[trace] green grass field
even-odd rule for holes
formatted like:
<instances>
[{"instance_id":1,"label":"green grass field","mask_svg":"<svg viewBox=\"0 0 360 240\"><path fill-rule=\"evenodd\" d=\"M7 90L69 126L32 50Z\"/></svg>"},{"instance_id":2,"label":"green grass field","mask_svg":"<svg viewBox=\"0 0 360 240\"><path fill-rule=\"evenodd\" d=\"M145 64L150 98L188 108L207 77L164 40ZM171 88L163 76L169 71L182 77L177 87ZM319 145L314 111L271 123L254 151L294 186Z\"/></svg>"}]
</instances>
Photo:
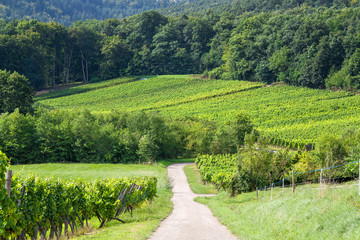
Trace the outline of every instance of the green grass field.
<instances>
[{"instance_id":1,"label":"green grass field","mask_svg":"<svg viewBox=\"0 0 360 240\"><path fill-rule=\"evenodd\" d=\"M197 167L195 164L191 164L193 165L188 165L184 167L184 171L185 173L191 189L194 193L199 194L214 194L218 192L216 188L211 184L204 184L202 180L201 181L201 177Z\"/></svg>"},{"instance_id":2,"label":"green grass field","mask_svg":"<svg viewBox=\"0 0 360 240\"><path fill-rule=\"evenodd\" d=\"M15 174L21 174L21 176L34 175L44 178L51 177L58 179L67 180L71 179L74 180L79 179L87 181L93 181L97 179L103 179L117 177L148 176L154 176L158 178L157 198L153 202L133 211L133 217L128 213L122 215L119 217L127 223L125 225L117 221L112 221L106 224L104 228L98 230L99 224L98 219L94 218L90 221L92 228L83 235L79 235L77 239L106 239L110 240L117 239L125 239L134 240L147 239L159 225L161 221L169 215L172 210L172 203L170 199L172 195L170 185L168 180L166 168L169 164L177 162L176 160L159 161L156 165L124 164L46 164L24 165L13 165L11 168ZM180 162L193 161L192 159L188 160L185 159Z\"/></svg>"},{"instance_id":3,"label":"green grass field","mask_svg":"<svg viewBox=\"0 0 360 240\"><path fill-rule=\"evenodd\" d=\"M38 104L57 109L81 109L86 108L93 111L110 111L115 109L122 111L132 111L143 110L147 111L158 110L164 115L169 117L188 116L194 116L211 119L220 122L231 120L239 111L245 111L251 118L260 131L271 139L273 144L280 145L290 145L294 147L296 143L306 144L315 140L322 133L340 134L346 127L360 127L360 119L357 115L360 111L360 95L349 92L336 92L281 85L274 85L270 87L266 87L259 83L240 81L229 81L200 79L189 76L177 76L162 76L150 77L144 80L137 80L141 78L122 78L99 83L85 85L53 92L39 96L35 99Z\"/></svg>"},{"instance_id":4,"label":"green grass field","mask_svg":"<svg viewBox=\"0 0 360 240\"><path fill-rule=\"evenodd\" d=\"M305 189L309 187L317 188L319 185L304 185L300 187L307 190L297 189L293 195L291 189L286 189L283 194L281 188L275 189L273 200L270 200L270 191L266 191L266 199L260 199L264 196L262 191L259 195L259 200L256 201L256 192L245 193L232 198L225 192L221 192L214 197L202 197L196 198L196 201L207 205L220 222L229 228L233 234L239 237L239 239L260 240L267 239L271 240L300 239L326 240L351 239L359 239L360 229L360 199L358 186L349 186L358 182L350 182L342 185L342 188L324 188L321 195L317 189ZM198 174L196 171L188 171L188 178L196 178ZM198 188L197 183L193 184L193 180L188 182L193 185L192 188Z\"/></svg>"}]
</instances>

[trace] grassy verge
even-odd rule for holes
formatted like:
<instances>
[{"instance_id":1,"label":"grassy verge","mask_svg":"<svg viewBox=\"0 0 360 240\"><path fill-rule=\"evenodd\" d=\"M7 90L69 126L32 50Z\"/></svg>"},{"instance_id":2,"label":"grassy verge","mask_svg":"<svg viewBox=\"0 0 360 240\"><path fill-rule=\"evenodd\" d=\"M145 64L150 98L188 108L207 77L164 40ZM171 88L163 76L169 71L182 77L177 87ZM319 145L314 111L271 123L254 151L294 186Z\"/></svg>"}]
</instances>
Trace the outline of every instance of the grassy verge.
<instances>
[{"instance_id":1,"label":"grassy verge","mask_svg":"<svg viewBox=\"0 0 360 240\"><path fill-rule=\"evenodd\" d=\"M231 198L224 192L219 194L215 197L207 198L197 198L196 201L207 205L212 211L216 217L236 235L241 239L351 239L359 239L360 229L360 200L358 186L335 188L328 188L324 190L322 196L319 195L319 191L315 189L300 190L299 188L293 196L290 189L282 193L279 189L273 193L280 193L271 200L269 198L257 200L250 200L255 198L255 193L247 193ZM262 192L259 197L264 197ZM270 192L266 192L268 197Z\"/></svg>"},{"instance_id":2,"label":"grassy verge","mask_svg":"<svg viewBox=\"0 0 360 240\"><path fill-rule=\"evenodd\" d=\"M209 184L204 184L201 179L197 166L194 164L190 165L185 166L184 170L191 189L194 193L199 194L213 194L217 193L217 191L215 187L213 185Z\"/></svg>"},{"instance_id":3,"label":"grassy verge","mask_svg":"<svg viewBox=\"0 0 360 240\"><path fill-rule=\"evenodd\" d=\"M88 181L92 181L96 179L104 179L114 177L149 176L156 176L158 179L158 197L150 204L146 204L141 208L135 209L132 216L128 213L122 215L119 217L127 223L125 224L115 221L108 222L103 229L98 229L99 223L96 218L91 219L90 223L91 229L83 235L77 237L77 239L102 239L106 240L119 239L128 239L130 240L147 239L159 225L161 221L171 213L172 209L172 203L170 199L172 195L171 188L168 180L166 168L170 164L178 162L192 162L192 159L187 159L183 160L172 160L160 161L156 164L152 165L130 164L46 164L24 165L15 165L10 167L16 175L18 173L24 176L33 174L42 178L51 177L67 180L72 179L79 179Z\"/></svg>"}]
</instances>

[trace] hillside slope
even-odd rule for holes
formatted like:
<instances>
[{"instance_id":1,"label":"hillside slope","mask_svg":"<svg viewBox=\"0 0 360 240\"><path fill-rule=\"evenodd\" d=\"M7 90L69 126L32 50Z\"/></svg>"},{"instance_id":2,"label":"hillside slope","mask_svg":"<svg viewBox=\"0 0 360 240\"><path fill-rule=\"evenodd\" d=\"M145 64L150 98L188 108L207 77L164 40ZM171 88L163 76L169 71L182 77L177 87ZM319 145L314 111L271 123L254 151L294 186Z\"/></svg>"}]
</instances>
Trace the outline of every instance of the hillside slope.
<instances>
[{"instance_id":1,"label":"hillside slope","mask_svg":"<svg viewBox=\"0 0 360 240\"><path fill-rule=\"evenodd\" d=\"M27 17L45 22L55 21L67 25L71 25L74 21L90 19L95 19L102 20L110 18L120 18L140 13L144 11L166 7L174 3L169 0L161 0L157 1L153 0L138 0L134 1L126 0L115 1L109 0L94 0L90 1L80 0L76 1L74 0L53 0L47 1L41 0L37 1L29 0L0 0L0 17L7 19L21 19Z\"/></svg>"},{"instance_id":2,"label":"hillside slope","mask_svg":"<svg viewBox=\"0 0 360 240\"><path fill-rule=\"evenodd\" d=\"M84 85L72 88L48 93L37 97L36 104L55 109L88 109L92 111L110 111L114 110L123 111L158 111L169 117L182 117L191 116L210 119L220 122L228 121L240 111L244 111L250 115L256 126L262 133L269 137L273 144L294 147L312 142L323 133L339 134L349 127L360 127L360 121L358 115L360 108L360 96L350 92L334 92L326 90L319 90L283 85L275 85L266 87L259 83L240 81L231 81L199 79L189 76L158 76L136 81L138 79L116 79L100 83Z\"/></svg>"},{"instance_id":3,"label":"hillside slope","mask_svg":"<svg viewBox=\"0 0 360 240\"><path fill-rule=\"evenodd\" d=\"M0 0L0 18L4 18L9 20L14 19L21 19L27 17L33 19L38 19L39 21L48 22L53 21L70 26L74 22L79 20L94 19L103 20L111 18L121 18L141 13L145 11L154 10L158 9L165 13L181 13L186 9L187 13L225 5L230 1L223 0L213 0L208 2L200 0L192 0L188 1L184 0L118 0L94 0L90 1L82 0L52 0L48 1L40 0Z\"/></svg>"},{"instance_id":4,"label":"hillside slope","mask_svg":"<svg viewBox=\"0 0 360 240\"><path fill-rule=\"evenodd\" d=\"M0 17L8 20L25 18L36 19L40 21L47 22L54 21L62 24L69 25L78 20L94 19L103 20L111 18L121 18L134 15L151 10L156 10L167 15L198 14L202 15L210 9L216 12L221 13L225 12L237 15L247 12L263 12L284 9L289 9L297 7L303 4L314 7L329 7L340 8L358 5L357 1L324 1L316 0L312 1L304 0L296 0L298 1L286 0L277 1L269 0L265 1L259 0L166 0L96 0L89 1L83 0L52 0L48 1L42 0L0 0Z\"/></svg>"}]
</instances>

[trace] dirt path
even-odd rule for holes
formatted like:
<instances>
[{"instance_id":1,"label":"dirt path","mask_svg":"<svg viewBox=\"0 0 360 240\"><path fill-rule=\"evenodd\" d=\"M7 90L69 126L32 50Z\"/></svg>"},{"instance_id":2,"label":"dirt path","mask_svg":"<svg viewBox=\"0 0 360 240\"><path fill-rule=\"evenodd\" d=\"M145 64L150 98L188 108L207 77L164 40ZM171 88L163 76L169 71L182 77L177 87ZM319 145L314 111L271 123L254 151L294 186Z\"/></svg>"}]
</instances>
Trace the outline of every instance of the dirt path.
<instances>
[{"instance_id":1,"label":"dirt path","mask_svg":"<svg viewBox=\"0 0 360 240\"><path fill-rule=\"evenodd\" d=\"M237 238L231 234L229 230L225 226L221 225L206 206L193 201L195 197L204 195L195 194L191 191L185 174L183 169L186 163L182 163L180 164L173 164L168 167L168 175L172 182L173 190L172 188L173 194L172 200L174 204L174 209L170 216L163 221L157 231L151 236L149 240L212 240L210 239L219 240L236 240Z\"/></svg>"}]
</instances>

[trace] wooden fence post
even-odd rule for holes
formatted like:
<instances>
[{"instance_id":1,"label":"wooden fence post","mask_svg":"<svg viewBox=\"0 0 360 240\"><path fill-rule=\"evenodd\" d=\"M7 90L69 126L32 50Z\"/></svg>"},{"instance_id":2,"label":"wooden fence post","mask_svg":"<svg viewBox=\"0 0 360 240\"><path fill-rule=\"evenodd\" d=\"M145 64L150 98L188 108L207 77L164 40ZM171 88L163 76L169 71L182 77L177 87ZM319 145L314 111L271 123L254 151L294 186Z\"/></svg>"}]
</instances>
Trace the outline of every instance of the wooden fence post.
<instances>
[{"instance_id":1,"label":"wooden fence post","mask_svg":"<svg viewBox=\"0 0 360 240\"><path fill-rule=\"evenodd\" d=\"M11 184L12 174L12 170L7 170L6 175L6 179L5 188L7 191L8 198L10 198L11 190Z\"/></svg>"},{"instance_id":2,"label":"wooden fence post","mask_svg":"<svg viewBox=\"0 0 360 240\"><path fill-rule=\"evenodd\" d=\"M292 170L292 183L293 193L295 193L295 183L294 174L294 170Z\"/></svg>"},{"instance_id":3,"label":"wooden fence post","mask_svg":"<svg viewBox=\"0 0 360 240\"><path fill-rule=\"evenodd\" d=\"M271 200L273 200L273 182L271 185Z\"/></svg>"},{"instance_id":4,"label":"wooden fence post","mask_svg":"<svg viewBox=\"0 0 360 240\"><path fill-rule=\"evenodd\" d=\"M284 180L286 179L283 179L282 182L282 191L284 194Z\"/></svg>"},{"instance_id":5,"label":"wooden fence post","mask_svg":"<svg viewBox=\"0 0 360 240\"><path fill-rule=\"evenodd\" d=\"M258 187L256 187L256 199L258 202Z\"/></svg>"},{"instance_id":6,"label":"wooden fence post","mask_svg":"<svg viewBox=\"0 0 360 240\"><path fill-rule=\"evenodd\" d=\"M266 187L265 185L264 192L264 198L265 200L266 192Z\"/></svg>"}]
</instances>

